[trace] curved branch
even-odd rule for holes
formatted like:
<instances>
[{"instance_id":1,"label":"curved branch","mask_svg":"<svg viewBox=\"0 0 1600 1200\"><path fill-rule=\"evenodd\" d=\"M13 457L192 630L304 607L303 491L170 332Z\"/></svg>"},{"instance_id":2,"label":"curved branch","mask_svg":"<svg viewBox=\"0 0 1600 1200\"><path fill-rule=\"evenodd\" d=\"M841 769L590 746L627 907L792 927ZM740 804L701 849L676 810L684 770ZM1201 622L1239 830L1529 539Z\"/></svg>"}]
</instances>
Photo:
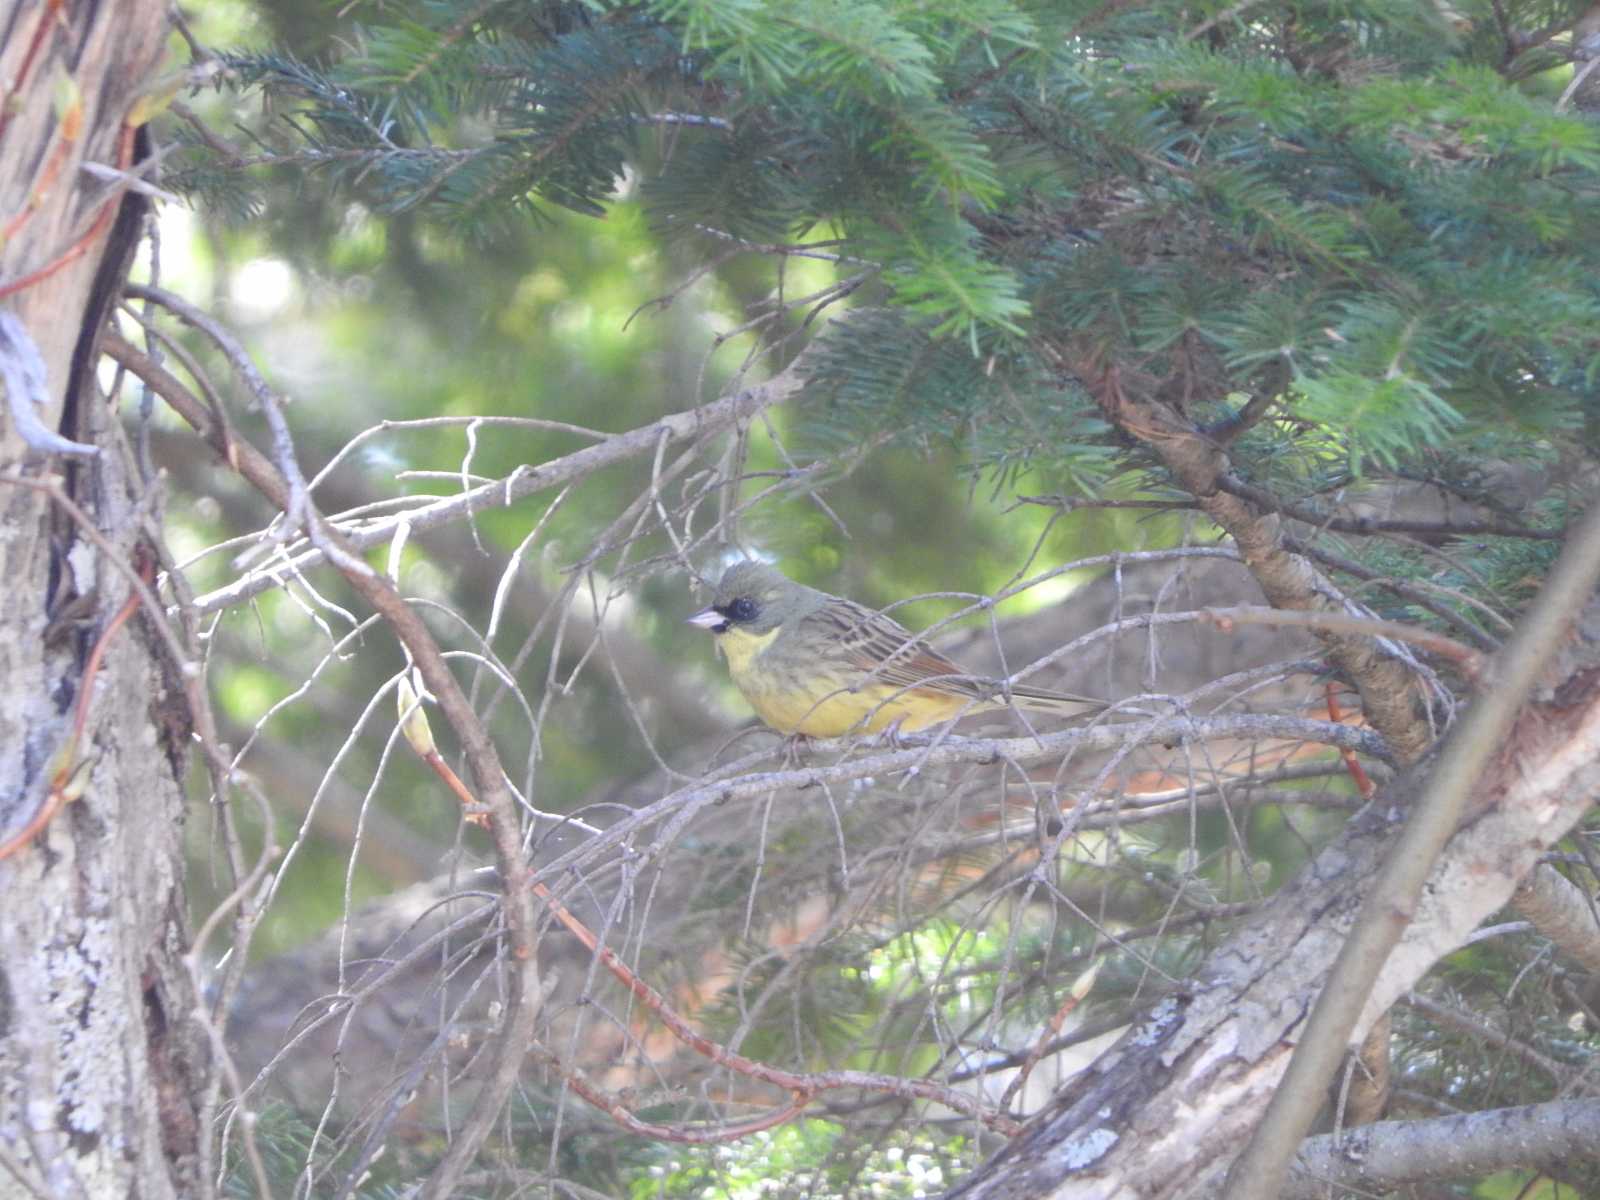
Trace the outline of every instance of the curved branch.
<instances>
[{"instance_id":1,"label":"curved branch","mask_svg":"<svg viewBox=\"0 0 1600 1200\"><path fill-rule=\"evenodd\" d=\"M802 384L793 366L769 379L694 409L671 414L538 466L524 466L506 477L359 527L338 530L345 548L353 552L389 543L402 526L417 530L457 521L486 510L507 507L528 496L576 480L605 467L655 453L664 442L691 441L722 432L789 398ZM227 460L230 446L239 457L239 471L282 509L289 501L289 485L266 457L238 440L221 447L210 410L170 373L123 339L108 334L103 347L108 355L155 390ZM195 612L203 613L233 606L325 561L324 551L313 546L293 555L287 562L273 563L228 586L195 598Z\"/></svg>"},{"instance_id":2,"label":"curved branch","mask_svg":"<svg viewBox=\"0 0 1600 1200\"><path fill-rule=\"evenodd\" d=\"M1302 1142L1292 1172L1280 1195L1286 1200L1320 1200L1331 1192L1350 1190L1363 1194L1386 1194L1416 1183L1466 1176L1479 1176L1518 1167L1562 1171L1576 1164L1600 1162L1600 1100L1586 1098L1423 1120L1379 1122L1348 1131L1341 1138L1325 1134Z\"/></svg>"},{"instance_id":3,"label":"curved branch","mask_svg":"<svg viewBox=\"0 0 1600 1200\"><path fill-rule=\"evenodd\" d=\"M1148 444L1201 509L1230 536L1273 608L1342 614L1348 611L1340 591L1305 558L1288 549L1276 500L1270 496L1243 498L1237 493L1225 449L1166 404L1133 396L1122 384L1116 367L1105 367L1090 353L1071 365L1111 421L1128 435ZM1315 632L1335 667L1358 689L1367 720L1391 745L1402 764L1418 760L1433 738L1416 705L1413 668L1372 639L1321 630Z\"/></svg>"},{"instance_id":4,"label":"curved branch","mask_svg":"<svg viewBox=\"0 0 1600 1200\"><path fill-rule=\"evenodd\" d=\"M1241 714L1193 718L1183 716L1120 724L1105 723L1032 736L1001 738L970 737L939 732L901 735L902 749L870 753L822 766L762 771L753 770L777 751L761 751L727 765L721 776L698 781L639 808L543 866L538 877L550 880L634 838L643 828L664 820L670 825L660 840L671 841L671 834L708 805L763 796L783 790L823 789L857 780L912 772L949 764L1011 762L1022 765L1062 758L1068 753L1119 748L1132 743L1179 744L1193 740L1267 738L1324 744L1387 760L1388 748L1372 730L1329 722L1269 714ZM811 749L819 755L860 752L862 739L846 737L812 743Z\"/></svg>"},{"instance_id":5,"label":"curved branch","mask_svg":"<svg viewBox=\"0 0 1600 1200\"><path fill-rule=\"evenodd\" d=\"M1589 893L1551 866L1541 864L1524 879L1513 896L1513 902L1519 914L1531 922L1541 935L1551 940L1557 948L1591 973L1600 973L1600 917L1596 913L1596 903Z\"/></svg>"},{"instance_id":6,"label":"curved branch","mask_svg":"<svg viewBox=\"0 0 1600 1200\"><path fill-rule=\"evenodd\" d=\"M1236 624L1251 624L1284 627L1299 627L1329 632L1387 638L1416 645L1450 660L1470 680L1478 680L1489 661L1485 655L1447 636L1428 629L1399 622L1342 613L1291 611L1248 606L1204 609L1204 617L1226 633Z\"/></svg>"},{"instance_id":7,"label":"curved branch","mask_svg":"<svg viewBox=\"0 0 1600 1200\"><path fill-rule=\"evenodd\" d=\"M1229 473L1222 473L1216 482L1220 489L1250 502L1270 512L1276 512L1322 529L1360 535L1403 533L1427 537L1461 537L1492 536L1559 541L1566 536L1566 530L1533 528L1524 525L1477 521L1463 522L1355 517L1343 517L1280 498L1264 489L1248 484Z\"/></svg>"},{"instance_id":8,"label":"curved branch","mask_svg":"<svg viewBox=\"0 0 1600 1200\"><path fill-rule=\"evenodd\" d=\"M385 578L365 566L350 543L335 529L323 523L316 533L350 586L381 615L405 648L457 734L477 785L476 795L489 811L490 832L506 885L502 897L511 970L493 1077L486 1082L468 1119L430 1179L424 1195L447 1195L453 1181L464 1168L500 1113L500 1103L513 1086L522 1057L531 1041L540 998L535 950L537 939L532 902L526 891L531 875L522 846L520 819L496 750L421 617ZM278 467L258 454L245 454L241 443L232 443L239 472L284 512L290 515L302 497ZM173 393L186 403L179 413L204 432L214 417L196 398L180 387ZM276 395L257 390L264 404L277 404ZM322 522L312 510L303 514L308 523ZM292 455L292 446L279 446L283 455ZM145 366L154 366L146 356L139 355Z\"/></svg>"}]
</instances>

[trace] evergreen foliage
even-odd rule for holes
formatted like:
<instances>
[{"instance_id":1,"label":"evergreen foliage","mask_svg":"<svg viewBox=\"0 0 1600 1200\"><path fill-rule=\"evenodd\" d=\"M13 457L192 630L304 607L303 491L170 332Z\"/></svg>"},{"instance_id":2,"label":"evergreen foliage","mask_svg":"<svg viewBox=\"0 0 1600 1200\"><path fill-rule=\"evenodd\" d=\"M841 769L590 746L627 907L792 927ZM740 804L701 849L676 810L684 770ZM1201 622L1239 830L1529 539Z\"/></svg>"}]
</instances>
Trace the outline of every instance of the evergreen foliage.
<instances>
[{"instance_id":1,"label":"evergreen foliage","mask_svg":"<svg viewBox=\"0 0 1600 1200\"><path fill-rule=\"evenodd\" d=\"M1362 488L1425 485L1509 524L1548 532L1567 521L1567 495L1544 488L1532 502L1503 494L1505 469L1543 475L1590 461L1600 412L1600 125L1583 112L1557 111L1544 72L1568 62L1558 39L1509 54L1505 32L1570 23L1580 7L1555 0L1122 4L1100 0L678 0L505 4L417 0L366 8L343 53L316 63L284 53L230 53L232 81L270 99L258 170L296 168L323 175L372 208L487 241L518 220L602 215L631 182L657 234L707 258L734 250L771 257L774 277L799 249L828 254L840 278L863 276L809 358L803 444L822 458L864 445L949 443L1008 482L1033 469L1065 493L1171 499L1179 493L1148 447L1113 429L1085 381L1105 377L1219 430L1248 403L1270 402L1266 417L1228 441L1233 478L1302 517ZM955 1022L957 1005L998 1005L1006 971L1051 969L1080 949L1053 931L981 957L962 996L907 984L942 918L918 913L872 951L843 940L800 966L751 952L735 964L752 991L784 972L805 984L783 1019L745 1029L747 1053L847 1058L848 1035L900 1004L905 1056L935 1052L921 1020ZM1417 587L1434 605L1364 596L1386 616L1437 625L1441 613L1500 635L1554 556L1552 541L1487 535L1423 550L1355 539L1320 543L1361 568ZM1514 1102L1480 1047L1447 1044L1430 1031L1410 1042L1415 1077ZM242 215L257 211L234 163L188 140L175 182ZM1176 935L1148 959L1119 960L1101 997L1137 995L1151 969L1181 974L1211 937ZM683 1156L662 1167L652 1194L692 1194L719 1174L712 1161ZM1510 947L1476 948L1477 988L1509 986L1522 959ZM1253 900L1250 864L1207 865L1211 900ZM764 1136L785 1162L841 1135L806 1126ZM912 1000L870 983L858 966L873 956ZM736 1027L745 1012L726 995L706 1007L711 1022ZM1129 922L1163 920L1163 908L1128 904ZM914 1149L941 1158L961 1140L935 1138ZM1173 896L1198 887L1199 869L1171 880ZM720 1171L743 1180L747 1165L725 1158Z\"/></svg>"},{"instance_id":2,"label":"evergreen foliage","mask_svg":"<svg viewBox=\"0 0 1600 1200\"><path fill-rule=\"evenodd\" d=\"M765 245L830 227L844 235L842 251L873 266L888 313L837 327L816 382L816 422L847 438L884 425L952 433L952 414L991 410L993 398L1049 418L1086 407L1061 368L1062 355L1135 368L1152 389L1179 387L1197 403L1269 393L1295 435L1354 474L1401 469L1467 426L1533 426L1545 444L1585 427L1599 369L1600 131L1583 116L1560 114L1498 71L1488 9L1454 14L1403 2L1273 10L1258 17L1159 5L1026 4L1003 0L932 4L668 0L646 5L385 6L339 61L315 65L274 54L230 56L237 79L272 96L282 148L301 164L333 173L383 212L418 211L482 235L518 211L602 212L625 170L644 174L646 206L664 229L706 229ZM1105 436L1076 428L1065 452L1085 483L1079 448ZM642 136L649 128L671 129L669 145ZM1119 468L1103 455L1100 480Z\"/></svg>"}]
</instances>

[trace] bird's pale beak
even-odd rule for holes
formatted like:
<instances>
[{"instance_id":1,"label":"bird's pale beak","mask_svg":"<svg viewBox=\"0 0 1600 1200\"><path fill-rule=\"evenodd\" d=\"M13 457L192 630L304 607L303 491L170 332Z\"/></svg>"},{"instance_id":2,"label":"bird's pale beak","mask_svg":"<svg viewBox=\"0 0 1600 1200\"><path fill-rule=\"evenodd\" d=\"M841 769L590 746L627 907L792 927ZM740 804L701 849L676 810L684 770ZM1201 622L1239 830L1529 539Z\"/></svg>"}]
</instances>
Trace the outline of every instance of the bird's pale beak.
<instances>
[{"instance_id":1,"label":"bird's pale beak","mask_svg":"<svg viewBox=\"0 0 1600 1200\"><path fill-rule=\"evenodd\" d=\"M708 608L686 618L686 622L697 627L710 630L727 623L727 618L713 608Z\"/></svg>"}]
</instances>

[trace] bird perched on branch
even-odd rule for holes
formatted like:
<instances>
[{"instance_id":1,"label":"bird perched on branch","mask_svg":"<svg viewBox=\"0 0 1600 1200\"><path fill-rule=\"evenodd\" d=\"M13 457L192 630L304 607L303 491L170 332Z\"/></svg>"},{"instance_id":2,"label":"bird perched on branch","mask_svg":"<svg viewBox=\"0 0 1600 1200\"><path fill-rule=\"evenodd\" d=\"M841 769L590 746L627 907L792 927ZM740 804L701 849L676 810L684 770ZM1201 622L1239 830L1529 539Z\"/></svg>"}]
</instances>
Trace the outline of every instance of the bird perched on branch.
<instances>
[{"instance_id":1,"label":"bird perched on branch","mask_svg":"<svg viewBox=\"0 0 1600 1200\"><path fill-rule=\"evenodd\" d=\"M687 620L713 633L736 685L766 724L779 732L824 738L855 732L913 732L961 715L1010 707L1074 717L1106 708L1103 701L970 675L891 618L852 601L792 581L772 567L752 560L731 565L717 586L712 605Z\"/></svg>"}]
</instances>

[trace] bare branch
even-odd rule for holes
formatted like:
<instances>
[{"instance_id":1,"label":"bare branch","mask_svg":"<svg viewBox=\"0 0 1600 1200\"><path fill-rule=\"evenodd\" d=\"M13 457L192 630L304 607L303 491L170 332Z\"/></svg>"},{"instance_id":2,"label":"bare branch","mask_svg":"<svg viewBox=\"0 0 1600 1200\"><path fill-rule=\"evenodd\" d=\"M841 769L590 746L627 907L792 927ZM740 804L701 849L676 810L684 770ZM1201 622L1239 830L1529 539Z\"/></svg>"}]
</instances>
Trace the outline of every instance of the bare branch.
<instances>
[{"instance_id":1,"label":"bare branch","mask_svg":"<svg viewBox=\"0 0 1600 1200\"><path fill-rule=\"evenodd\" d=\"M1342 1137L1327 1135L1309 1138L1299 1147L1292 1172L1281 1194L1284 1200L1323 1200L1332 1190L1382 1195L1403 1190L1406 1186L1456 1177L1487 1175L1514 1168L1562 1170L1600 1161L1600 1100L1587 1098L1422 1120L1381 1122L1346 1132Z\"/></svg>"},{"instance_id":2,"label":"bare branch","mask_svg":"<svg viewBox=\"0 0 1600 1200\"><path fill-rule=\"evenodd\" d=\"M1518 913L1532 923L1539 933L1554 942L1558 949L1589 972L1600 973L1600 919L1596 913L1596 904L1588 891L1578 886L1552 867L1542 864L1524 878L1513 895L1512 902Z\"/></svg>"},{"instance_id":3,"label":"bare branch","mask_svg":"<svg viewBox=\"0 0 1600 1200\"><path fill-rule=\"evenodd\" d=\"M653 453L662 442L695 441L724 431L769 407L786 401L800 386L799 374L791 367L772 378L695 409L677 413L545 463L520 469L504 479L483 484L448 498L427 501L401 515L338 529L344 544L353 552L388 543L402 525L417 530L457 521L488 509L508 507L525 497L564 484L611 465ZM216 435L207 408L174 377L123 339L107 336L105 352L157 391L210 442ZM273 564L252 573L236 583L196 598L196 610L203 613L233 606L323 562L325 557L321 549L309 548L293 555L287 564ZM290 491L262 454L248 452L243 441L235 441L245 477L278 505L279 488L286 504Z\"/></svg>"},{"instance_id":4,"label":"bare branch","mask_svg":"<svg viewBox=\"0 0 1600 1200\"><path fill-rule=\"evenodd\" d=\"M328 548L348 583L381 614L407 650L460 740L477 784L476 793L489 811L492 835L506 884L503 898L511 973L505 1017L499 1029L495 1076L484 1087L470 1117L429 1181L427 1195L446 1195L499 1115L501 1101L513 1086L523 1053L531 1042L539 1002L535 930L531 900L527 893L528 868L521 842L521 823L494 745L453 676L433 636L414 610L385 579L365 566L336 530L327 529ZM271 463L236 452L240 472L287 514L294 508L296 490ZM181 403L180 415L199 422L197 429L205 430L211 426L210 413L191 395L169 382L168 389ZM135 363L148 369L155 365L129 345L120 347L130 370L138 374ZM292 460L292 447L280 447Z\"/></svg>"},{"instance_id":5,"label":"bare branch","mask_svg":"<svg viewBox=\"0 0 1600 1200\"><path fill-rule=\"evenodd\" d=\"M1259 624L1271 626L1301 627L1334 632L1388 638L1417 645L1451 660L1469 680L1477 680L1482 674L1488 660L1483 654L1435 631L1403 623L1340 613L1287 611L1255 607L1206 609L1205 618L1227 633L1235 624Z\"/></svg>"},{"instance_id":6,"label":"bare branch","mask_svg":"<svg viewBox=\"0 0 1600 1200\"><path fill-rule=\"evenodd\" d=\"M1259 506L1267 511L1278 512L1321 529L1347 533L1368 535L1399 533L1436 537L1497 536L1543 540L1562 540L1565 530L1536 528L1500 522L1466 522L1368 518L1337 515L1282 499L1265 490L1246 483L1229 474L1224 474L1216 480L1219 488Z\"/></svg>"},{"instance_id":7,"label":"bare branch","mask_svg":"<svg viewBox=\"0 0 1600 1200\"><path fill-rule=\"evenodd\" d=\"M1524 1064L1538 1070L1559 1086L1569 1084L1576 1075L1575 1071L1543 1054L1485 1021L1422 994L1412 992L1403 997L1402 1004L1426 1015L1439 1024L1457 1029L1476 1042L1497 1047Z\"/></svg>"},{"instance_id":8,"label":"bare branch","mask_svg":"<svg viewBox=\"0 0 1600 1200\"><path fill-rule=\"evenodd\" d=\"M1264 493L1243 499L1234 487L1225 450L1168 405L1134 396L1122 385L1117 368L1105 368L1091 351L1067 363L1083 380L1109 418L1131 436L1150 444L1181 486L1192 494L1204 512L1230 535L1272 606L1282 609L1344 613L1350 609L1334 585L1286 545L1276 499ZM1337 669L1359 690L1367 719L1390 742L1402 763L1417 760L1431 741L1431 732L1416 710L1414 667L1387 647L1370 639L1323 631L1317 633Z\"/></svg>"}]
</instances>

